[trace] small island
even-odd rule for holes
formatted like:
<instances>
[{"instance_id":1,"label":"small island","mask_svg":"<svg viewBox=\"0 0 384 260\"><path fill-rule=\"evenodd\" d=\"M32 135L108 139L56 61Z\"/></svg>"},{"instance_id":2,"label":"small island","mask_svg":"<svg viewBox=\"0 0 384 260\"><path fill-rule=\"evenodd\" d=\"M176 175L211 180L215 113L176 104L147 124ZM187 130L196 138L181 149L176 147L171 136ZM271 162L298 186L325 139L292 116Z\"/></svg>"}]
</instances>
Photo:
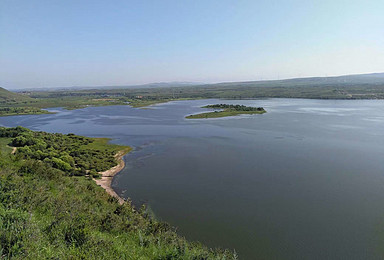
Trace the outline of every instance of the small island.
<instances>
[{"instance_id":1,"label":"small island","mask_svg":"<svg viewBox=\"0 0 384 260\"><path fill-rule=\"evenodd\" d=\"M203 106L202 108L220 109L221 110L217 111L202 113L186 116L187 119L200 119L215 118L233 116L244 114L261 114L266 113L265 109L262 107L250 107L242 105L220 104L214 104L216 105L211 105Z\"/></svg>"}]
</instances>

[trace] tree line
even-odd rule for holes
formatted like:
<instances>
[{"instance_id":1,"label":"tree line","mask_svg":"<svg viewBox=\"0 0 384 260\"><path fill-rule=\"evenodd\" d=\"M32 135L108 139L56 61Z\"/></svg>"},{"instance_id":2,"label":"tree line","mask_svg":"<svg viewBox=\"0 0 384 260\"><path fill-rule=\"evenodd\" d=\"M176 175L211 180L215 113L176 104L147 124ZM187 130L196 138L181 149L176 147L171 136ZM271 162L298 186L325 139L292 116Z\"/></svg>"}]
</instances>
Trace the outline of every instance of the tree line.
<instances>
[{"instance_id":1,"label":"tree line","mask_svg":"<svg viewBox=\"0 0 384 260\"><path fill-rule=\"evenodd\" d=\"M223 104L222 104L217 104L213 105L208 105L203 108L227 109L238 111L264 111L264 108L262 107L250 107L242 105Z\"/></svg>"}]
</instances>

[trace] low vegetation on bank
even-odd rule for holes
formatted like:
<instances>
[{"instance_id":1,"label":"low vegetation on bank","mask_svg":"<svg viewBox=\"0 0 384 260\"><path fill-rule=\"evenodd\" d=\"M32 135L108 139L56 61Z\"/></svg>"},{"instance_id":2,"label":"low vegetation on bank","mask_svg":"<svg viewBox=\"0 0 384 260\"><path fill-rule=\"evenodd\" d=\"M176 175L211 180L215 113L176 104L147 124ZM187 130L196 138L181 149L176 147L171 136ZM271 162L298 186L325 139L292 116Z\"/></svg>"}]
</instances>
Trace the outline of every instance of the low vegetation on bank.
<instances>
[{"instance_id":1,"label":"low vegetation on bank","mask_svg":"<svg viewBox=\"0 0 384 260\"><path fill-rule=\"evenodd\" d=\"M208 112L191 115L190 115L185 118L190 119L198 119L215 118L233 116L245 114L261 114L266 113L265 109L261 107L250 107L242 105L220 104L216 104L214 105L209 105L201 107L204 108L217 109L213 112Z\"/></svg>"},{"instance_id":2,"label":"low vegetation on bank","mask_svg":"<svg viewBox=\"0 0 384 260\"><path fill-rule=\"evenodd\" d=\"M48 114L51 113L47 111L39 108L31 107L0 107L0 116L11 116L20 115L39 114Z\"/></svg>"},{"instance_id":3,"label":"low vegetation on bank","mask_svg":"<svg viewBox=\"0 0 384 260\"><path fill-rule=\"evenodd\" d=\"M128 148L109 144L106 139L87 138L70 134L66 135L32 131L21 127L14 128L1 128L0 148L0 257L6 259L233 259L238 257L231 252L206 248L198 243L191 243L176 234L174 228L165 223L157 221L148 216L144 209L134 210L129 201L121 205L94 182L87 172L103 170L116 164L113 156L116 151ZM13 145L17 146L16 152L11 154Z\"/></svg>"}]
</instances>

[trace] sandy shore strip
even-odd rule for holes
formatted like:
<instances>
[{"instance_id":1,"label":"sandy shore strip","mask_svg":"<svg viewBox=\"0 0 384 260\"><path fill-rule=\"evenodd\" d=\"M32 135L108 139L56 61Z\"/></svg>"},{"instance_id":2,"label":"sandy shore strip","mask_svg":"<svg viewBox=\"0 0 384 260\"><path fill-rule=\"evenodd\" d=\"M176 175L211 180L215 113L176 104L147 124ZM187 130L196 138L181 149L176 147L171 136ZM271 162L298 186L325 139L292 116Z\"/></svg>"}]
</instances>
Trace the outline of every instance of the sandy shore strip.
<instances>
[{"instance_id":1,"label":"sandy shore strip","mask_svg":"<svg viewBox=\"0 0 384 260\"><path fill-rule=\"evenodd\" d=\"M103 172L99 172L100 175L101 173L101 178L97 179L94 179L97 185L101 186L102 188L106 190L107 193L114 197L118 199L119 203L122 204L126 201L122 198L112 189L111 184L113 177L122 170L125 166L125 162L123 158L129 151L125 150L122 150L115 155L116 160L118 161L118 165L115 166L108 170Z\"/></svg>"}]
</instances>

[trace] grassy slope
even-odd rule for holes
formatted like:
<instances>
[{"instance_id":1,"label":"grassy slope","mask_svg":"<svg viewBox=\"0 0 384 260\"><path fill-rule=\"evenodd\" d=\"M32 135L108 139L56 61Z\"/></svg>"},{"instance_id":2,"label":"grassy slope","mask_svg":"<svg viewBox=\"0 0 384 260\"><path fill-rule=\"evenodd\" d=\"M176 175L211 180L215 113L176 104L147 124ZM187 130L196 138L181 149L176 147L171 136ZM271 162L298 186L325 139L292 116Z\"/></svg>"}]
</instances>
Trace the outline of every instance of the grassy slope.
<instances>
[{"instance_id":1,"label":"grassy slope","mask_svg":"<svg viewBox=\"0 0 384 260\"><path fill-rule=\"evenodd\" d=\"M81 149L90 150L103 150L110 151L116 153L120 151L124 151L124 153L127 153L131 151L132 149L131 147L114 144L109 143L110 139L108 138L90 138L95 141L81 147Z\"/></svg>"},{"instance_id":2,"label":"grassy slope","mask_svg":"<svg viewBox=\"0 0 384 260\"><path fill-rule=\"evenodd\" d=\"M12 92L0 87L0 102L27 102L31 100L31 98L30 97L19 94Z\"/></svg>"},{"instance_id":3,"label":"grassy slope","mask_svg":"<svg viewBox=\"0 0 384 260\"><path fill-rule=\"evenodd\" d=\"M44 114L50 112L43 110L38 107L36 107L37 101L33 99L28 96L12 92L0 87L0 116L24 115L31 114Z\"/></svg>"},{"instance_id":4,"label":"grassy slope","mask_svg":"<svg viewBox=\"0 0 384 260\"><path fill-rule=\"evenodd\" d=\"M11 138L0 138L0 153L6 154L11 152L13 148L8 145L11 143Z\"/></svg>"},{"instance_id":5,"label":"grassy slope","mask_svg":"<svg viewBox=\"0 0 384 260\"><path fill-rule=\"evenodd\" d=\"M234 254L210 250L199 244L190 243L179 237L169 225L153 220L143 211L136 212L128 202L120 206L116 199L111 197L91 179L86 177L70 177L64 174L60 174L58 170L33 160L21 160L10 154L10 149L4 146L11 140L8 138L0 138L1 151L0 160L0 252L1 258L24 259L193 259L232 259ZM107 145L107 139L100 139L85 148L92 149L117 149L116 145Z\"/></svg>"}]
</instances>

